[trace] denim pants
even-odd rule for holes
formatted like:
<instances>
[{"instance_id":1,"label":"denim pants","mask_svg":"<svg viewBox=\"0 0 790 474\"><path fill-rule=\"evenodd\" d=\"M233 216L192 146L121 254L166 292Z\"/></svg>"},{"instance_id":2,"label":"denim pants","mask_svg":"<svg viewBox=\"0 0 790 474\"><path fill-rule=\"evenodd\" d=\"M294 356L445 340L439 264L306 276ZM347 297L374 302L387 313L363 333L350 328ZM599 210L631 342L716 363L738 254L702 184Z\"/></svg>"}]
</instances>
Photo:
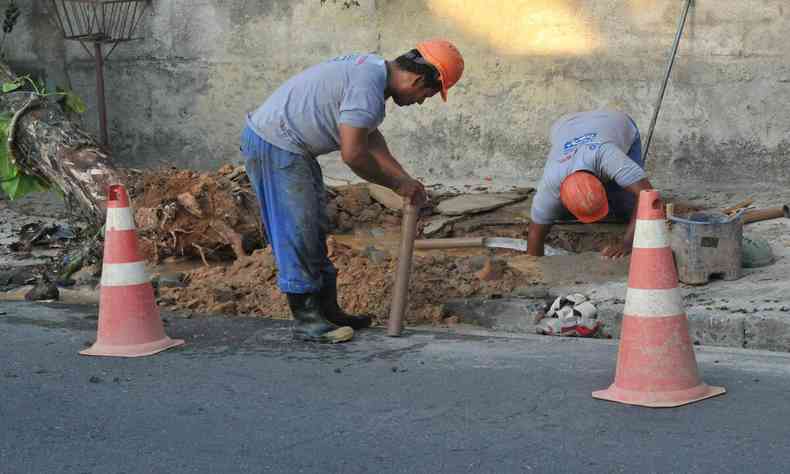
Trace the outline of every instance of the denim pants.
<instances>
[{"instance_id":1,"label":"denim pants","mask_svg":"<svg viewBox=\"0 0 790 474\"><path fill-rule=\"evenodd\" d=\"M636 203L635 196L622 188L614 181L610 181L605 187L609 203L610 215L623 219L628 220L633 212ZM640 133L637 129L634 141L627 154L628 157L644 170L644 163L642 157L642 145ZM636 129L636 124L629 118Z\"/></svg>"},{"instance_id":2,"label":"denim pants","mask_svg":"<svg viewBox=\"0 0 790 474\"><path fill-rule=\"evenodd\" d=\"M293 153L279 148L262 139L250 127L245 127L241 139L241 151L245 158L245 169L257 197L267 238L271 245L278 271L277 283L281 291L288 293L316 293L325 285L335 283L336 270L327 255L326 239L328 228L328 220L326 212L326 197L321 168L316 159Z\"/></svg>"}]
</instances>

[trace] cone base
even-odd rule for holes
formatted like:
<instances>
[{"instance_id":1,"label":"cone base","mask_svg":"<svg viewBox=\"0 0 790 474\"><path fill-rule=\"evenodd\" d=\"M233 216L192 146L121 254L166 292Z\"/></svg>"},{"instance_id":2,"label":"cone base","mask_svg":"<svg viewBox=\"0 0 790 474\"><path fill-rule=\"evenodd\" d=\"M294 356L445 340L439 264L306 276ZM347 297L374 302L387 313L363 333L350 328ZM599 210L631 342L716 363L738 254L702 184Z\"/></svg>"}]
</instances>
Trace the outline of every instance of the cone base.
<instances>
[{"instance_id":1,"label":"cone base","mask_svg":"<svg viewBox=\"0 0 790 474\"><path fill-rule=\"evenodd\" d=\"M709 386L703 383L701 383L695 387L686 390L653 392L649 392L630 390L619 388L613 384L608 389L597 391L592 393L593 398L625 404L656 408L668 408L681 406L699 401L727 393L724 387Z\"/></svg>"},{"instance_id":2,"label":"cone base","mask_svg":"<svg viewBox=\"0 0 790 474\"><path fill-rule=\"evenodd\" d=\"M115 345L105 344L98 340L92 347L79 352L81 355L96 356L121 357L139 357L152 355L173 347L179 346L184 344L184 340L170 338L166 336L164 338L153 342L130 345Z\"/></svg>"}]
</instances>

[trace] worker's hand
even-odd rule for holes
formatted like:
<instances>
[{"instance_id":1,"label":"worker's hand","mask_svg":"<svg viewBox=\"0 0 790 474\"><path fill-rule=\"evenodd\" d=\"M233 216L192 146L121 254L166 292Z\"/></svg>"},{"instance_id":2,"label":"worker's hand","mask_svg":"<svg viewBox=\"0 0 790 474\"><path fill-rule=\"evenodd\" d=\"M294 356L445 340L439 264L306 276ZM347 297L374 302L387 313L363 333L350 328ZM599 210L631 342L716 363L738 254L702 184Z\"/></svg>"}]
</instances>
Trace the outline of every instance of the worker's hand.
<instances>
[{"instance_id":1,"label":"worker's hand","mask_svg":"<svg viewBox=\"0 0 790 474\"><path fill-rule=\"evenodd\" d=\"M630 254L632 249L631 246L621 241L620 243L609 245L604 248L601 252L602 258L609 259L613 259L622 258Z\"/></svg>"},{"instance_id":2,"label":"worker's hand","mask_svg":"<svg viewBox=\"0 0 790 474\"><path fill-rule=\"evenodd\" d=\"M427 193L421 182L409 177L396 180L395 185L392 189L399 195L410 200L409 202L419 208L424 206L428 200Z\"/></svg>"}]
</instances>

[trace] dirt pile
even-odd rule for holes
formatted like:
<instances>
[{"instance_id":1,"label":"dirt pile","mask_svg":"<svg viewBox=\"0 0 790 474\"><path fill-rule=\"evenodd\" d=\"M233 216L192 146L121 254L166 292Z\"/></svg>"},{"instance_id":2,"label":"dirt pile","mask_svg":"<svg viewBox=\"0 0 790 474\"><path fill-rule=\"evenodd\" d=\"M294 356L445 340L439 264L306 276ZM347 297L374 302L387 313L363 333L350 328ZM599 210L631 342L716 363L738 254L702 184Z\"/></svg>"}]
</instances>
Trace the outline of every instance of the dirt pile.
<instances>
[{"instance_id":1,"label":"dirt pile","mask_svg":"<svg viewBox=\"0 0 790 474\"><path fill-rule=\"evenodd\" d=\"M227 166L214 173L201 173L176 169L145 172L132 187L132 197L141 250L148 261L157 262L169 256L192 256L204 259L226 259L233 256L242 257L262 243L256 200L243 170Z\"/></svg>"},{"instance_id":2,"label":"dirt pile","mask_svg":"<svg viewBox=\"0 0 790 474\"><path fill-rule=\"evenodd\" d=\"M252 255L240 258L230 266L202 268L188 273L185 278L186 288L161 288L160 293L161 304L177 310L188 310L197 313L220 313L262 316L289 319L290 315L285 298L276 287L277 272L270 249L256 250ZM515 288L529 284L528 276L512 268L503 265L496 279L482 280L477 274L486 261L473 257L463 258L440 256L416 256L414 260L406 319L410 323L441 323L443 316L441 308L443 303L454 298L508 294ZM397 260L388 256L377 262L329 238L330 257L338 270L338 288L341 306L348 312L372 314L380 325L388 317Z\"/></svg>"},{"instance_id":3,"label":"dirt pile","mask_svg":"<svg viewBox=\"0 0 790 474\"><path fill-rule=\"evenodd\" d=\"M187 256L216 261L245 257L255 250L263 247L265 238L261 225L258 205L244 168L227 165L212 173L199 173L194 171L174 169L163 169L128 175L130 193L132 197L141 250L147 260L157 263L168 257ZM398 213L387 209L372 200L365 184L327 188L327 212L330 223L330 232L346 232L361 226L398 227L400 220Z\"/></svg>"}]
</instances>

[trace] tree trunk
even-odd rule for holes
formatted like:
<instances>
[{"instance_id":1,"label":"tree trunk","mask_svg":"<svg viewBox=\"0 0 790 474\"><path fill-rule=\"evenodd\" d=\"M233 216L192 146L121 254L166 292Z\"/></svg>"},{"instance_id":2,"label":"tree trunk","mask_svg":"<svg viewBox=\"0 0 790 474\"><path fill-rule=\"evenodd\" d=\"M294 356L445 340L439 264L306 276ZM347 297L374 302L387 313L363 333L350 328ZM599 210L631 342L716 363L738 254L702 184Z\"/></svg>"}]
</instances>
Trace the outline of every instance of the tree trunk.
<instances>
[{"instance_id":1,"label":"tree trunk","mask_svg":"<svg viewBox=\"0 0 790 474\"><path fill-rule=\"evenodd\" d=\"M67 116L54 97L41 97L25 90L0 95L0 111L6 111L16 115L9 132L9 143L12 157L23 173L37 176L56 186L63 192L72 211L90 224L99 227L104 223L106 191L110 184L122 183L122 176L112 163L110 155L100 147L97 141ZM0 82L12 81L16 77L5 64L0 63Z\"/></svg>"}]
</instances>

